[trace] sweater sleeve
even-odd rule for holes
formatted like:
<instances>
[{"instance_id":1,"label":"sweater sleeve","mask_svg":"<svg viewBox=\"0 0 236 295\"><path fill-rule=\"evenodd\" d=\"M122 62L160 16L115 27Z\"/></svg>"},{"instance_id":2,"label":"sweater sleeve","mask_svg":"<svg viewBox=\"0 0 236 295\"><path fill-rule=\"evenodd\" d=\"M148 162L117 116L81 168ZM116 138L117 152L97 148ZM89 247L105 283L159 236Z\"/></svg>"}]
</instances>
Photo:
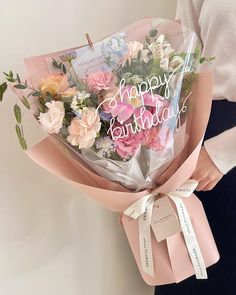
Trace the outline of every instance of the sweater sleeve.
<instances>
[{"instance_id":1,"label":"sweater sleeve","mask_svg":"<svg viewBox=\"0 0 236 295\"><path fill-rule=\"evenodd\" d=\"M220 171L224 174L225 174L229 171L234 167L236 166L236 127L227 130L220 134L205 141L204 144L206 150L208 154L214 163Z\"/></svg>"},{"instance_id":2,"label":"sweater sleeve","mask_svg":"<svg viewBox=\"0 0 236 295\"><path fill-rule=\"evenodd\" d=\"M201 32L198 20L199 20L199 17L202 5L204 0L178 0L177 4L176 15L176 19L181 19L182 23L182 24L191 29L196 33L201 40Z\"/></svg>"},{"instance_id":3,"label":"sweater sleeve","mask_svg":"<svg viewBox=\"0 0 236 295\"><path fill-rule=\"evenodd\" d=\"M209 156L219 170L224 174L231 170L232 168L236 166L236 127L235 127L205 141L204 144L206 150ZM176 19L181 19L182 23L186 26L190 28L197 33L201 40L201 29L199 25L199 17L200 13L204 0L178 0L176 14Z\"/></svg>"}]
</instances>

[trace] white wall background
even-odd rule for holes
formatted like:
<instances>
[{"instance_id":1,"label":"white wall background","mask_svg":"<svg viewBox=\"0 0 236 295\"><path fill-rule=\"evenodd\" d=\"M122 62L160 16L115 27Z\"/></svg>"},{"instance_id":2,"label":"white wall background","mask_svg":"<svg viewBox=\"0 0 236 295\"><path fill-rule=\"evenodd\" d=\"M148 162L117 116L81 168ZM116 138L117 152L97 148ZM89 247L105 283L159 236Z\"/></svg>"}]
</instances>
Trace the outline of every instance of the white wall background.
<instances>
[{"instance_id":1,"label":"white wall background","mask_svg":"<svg viewBox=\"0 0 236 295\"><path fill-rule=\"evenodd\" d=\"M21 151L14 133L14 119L12 113L12 107L15 101L14 93L8 91L5 101L0 106L0 133L1 137L0 152L0 295L88 295L92 294L103 295L146 295L153 294L154 289L144 283L138 271L122 227L118 223L117 214L107 211L66 183L58 179L36 165ZM85 42L84 32L88 32L95 41L142 17L148 16L173 18L177 0L151 0L147 1L127 0L68 0L64 1L56 0L0 0L0 72L11 69L24 75L23 57L37 55L65 48L73 47ZM27 113L24 118L24 123L26 127L26 137L36 141L43 133ZM106 236L108 243L103 242Z\"/></svg>"}]
</instances>

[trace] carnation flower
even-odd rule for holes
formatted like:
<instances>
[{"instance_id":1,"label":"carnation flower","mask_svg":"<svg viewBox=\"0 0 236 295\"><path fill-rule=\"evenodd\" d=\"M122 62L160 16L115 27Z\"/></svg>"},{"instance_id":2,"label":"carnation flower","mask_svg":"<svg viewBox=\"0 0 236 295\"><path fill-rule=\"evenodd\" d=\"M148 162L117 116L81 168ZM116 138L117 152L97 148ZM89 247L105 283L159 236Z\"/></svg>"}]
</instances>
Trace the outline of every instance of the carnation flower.
<instances>
[{"instance_id":1,"label":"carnation flower","mask_svg":"<svg viewBox=\"0 0 236 295\"><path fill-rule=\"evenodd\" d=\"M155 151L162 151L168 144L171 139L171 131L169 127L168 129L168 126L163 125L159 127L153 127L149 129L144 130L145 140L144 138L143 145L147 146L151 149Z\"/></svg>"},{"instance_id":2,"label":"carnation flower","mask_svg":"<svg viewBox=\"0 0 236 295\"><path fill-rule=\"evenodd\" d=\"M100 119L95 108L87 108L83 110L82 109L82 113L81 118L77 117L74 117L71 122L70 126L68 128L69 135L67 137L68 142L69 142L74 146L78 146L80 150L81 148L87 149L93 146L96 137L98 132L100 131L101 125Z\"/></svg>"},{"instance_id":3,"label":"carnation flower","mask_svg":"<svg viewBox=\"0 0 236 295\"><path fill-rule=\"evenodd\" d=\"M51 134L54 133L59 133L61 128L62 128L63 122L63 121L65 114L64 103L60 101L50 101L52 102L47 102L46 105L48 109L47 112L43 113L40 113L39 117L39 121L42 126L47 132Z\"/></svg>"},{"instance_id":4,"label":"carnation flower","mask_svg":"<svg viewBox=\"0 0 236 295\"><path fill-rule=\"evenodd\" d=\"M98 71L100 72L93 73L88 76L86 80L87 83L90 90L96 93L102 90L108 90L114 86L115 86L117 82L117 78L112 72L104 71Z\"/></svg>"},{"instance_id":5,"label":"carnation flower","mask_svg":"<svg viewBox=\"0 0 236 295\"><path fill-rule=\"evenodd\" d=\"M126 160L131 158L145 139L145 136L142 129L141 131L135 133L130 131L128 135L129 136L120 137L120 131L122 127L122 125L117 122L116 122L113 127L113 135L114 137L115 149L118 154L122 159Z\"/></svg>"}]
</instances>

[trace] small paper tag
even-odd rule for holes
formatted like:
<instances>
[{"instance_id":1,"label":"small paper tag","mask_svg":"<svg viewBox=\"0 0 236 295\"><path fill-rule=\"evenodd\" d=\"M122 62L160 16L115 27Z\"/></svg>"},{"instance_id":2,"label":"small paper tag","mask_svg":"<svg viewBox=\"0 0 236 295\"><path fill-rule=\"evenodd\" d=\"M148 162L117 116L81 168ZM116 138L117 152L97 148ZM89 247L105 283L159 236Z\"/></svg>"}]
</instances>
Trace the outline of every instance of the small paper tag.
<instances>
[{"instance_id":1,"label":"small paper tag","mask_svg":"<svg viewBox=\"0 0 236 295\"><path fill-rule=\"evenodd\" d=\"M181 227L177 216L172 206L168 197L166 196L165 196L158 199L154 202L152 218L152 222L151 223L152 229L157 240L159 242L179 232L181 232Z\"/></svg>"}]
</instances>

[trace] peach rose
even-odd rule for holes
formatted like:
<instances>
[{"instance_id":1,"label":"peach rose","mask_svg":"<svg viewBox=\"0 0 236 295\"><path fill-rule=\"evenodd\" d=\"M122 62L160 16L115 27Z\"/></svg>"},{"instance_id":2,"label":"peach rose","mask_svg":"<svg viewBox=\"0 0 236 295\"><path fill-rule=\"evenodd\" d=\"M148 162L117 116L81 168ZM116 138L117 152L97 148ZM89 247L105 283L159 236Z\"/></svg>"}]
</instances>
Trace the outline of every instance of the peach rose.
<instances>
[{"instance_id":1,"label":"peach rose","mask_svg":"<svg viewBox=\"0 0 236 295\"><path fill-rule=\"evenodd\" d=\"M95 108L89 108L82 111L82 113L81 118L78 117L74 117L69 127L68 128L69 135L67 137L68 142L69 142L74 146L78 146L80 150L81 148L87 149L93 146L96 136L97 138L97 133L100 131L101 125L100 119L97 112Z\"/></svg>"},{"instance_id":2,"label":"peach rose","mask_svg":"<svg viewBox=\"0 0 236 295\"><path fill-rule=\"evenodd\" d=\"M40 85L40 89L43 94L46 95L49 93L53 96L59 93L64 91L69 87L66 76L64 75L56 74L48 76L46 79L42 79Z\"/></svg>"},{"instance_id":3,"label":"peach rose","mask_svg":"<svg viewBox=\"0 0 236 295\"><path fill-rule=\"evenodd\" d=\"M61 128L62 128L63 122L63 121L65 114L64 103L60 101L50 101L52 102L47 102L46 105L48 109L48 111L44 113L40 113L39 117L39 121L42 126L46 131L47 132L51 134L54 133L59 133Z\"/></svg>"}]
</instances>

